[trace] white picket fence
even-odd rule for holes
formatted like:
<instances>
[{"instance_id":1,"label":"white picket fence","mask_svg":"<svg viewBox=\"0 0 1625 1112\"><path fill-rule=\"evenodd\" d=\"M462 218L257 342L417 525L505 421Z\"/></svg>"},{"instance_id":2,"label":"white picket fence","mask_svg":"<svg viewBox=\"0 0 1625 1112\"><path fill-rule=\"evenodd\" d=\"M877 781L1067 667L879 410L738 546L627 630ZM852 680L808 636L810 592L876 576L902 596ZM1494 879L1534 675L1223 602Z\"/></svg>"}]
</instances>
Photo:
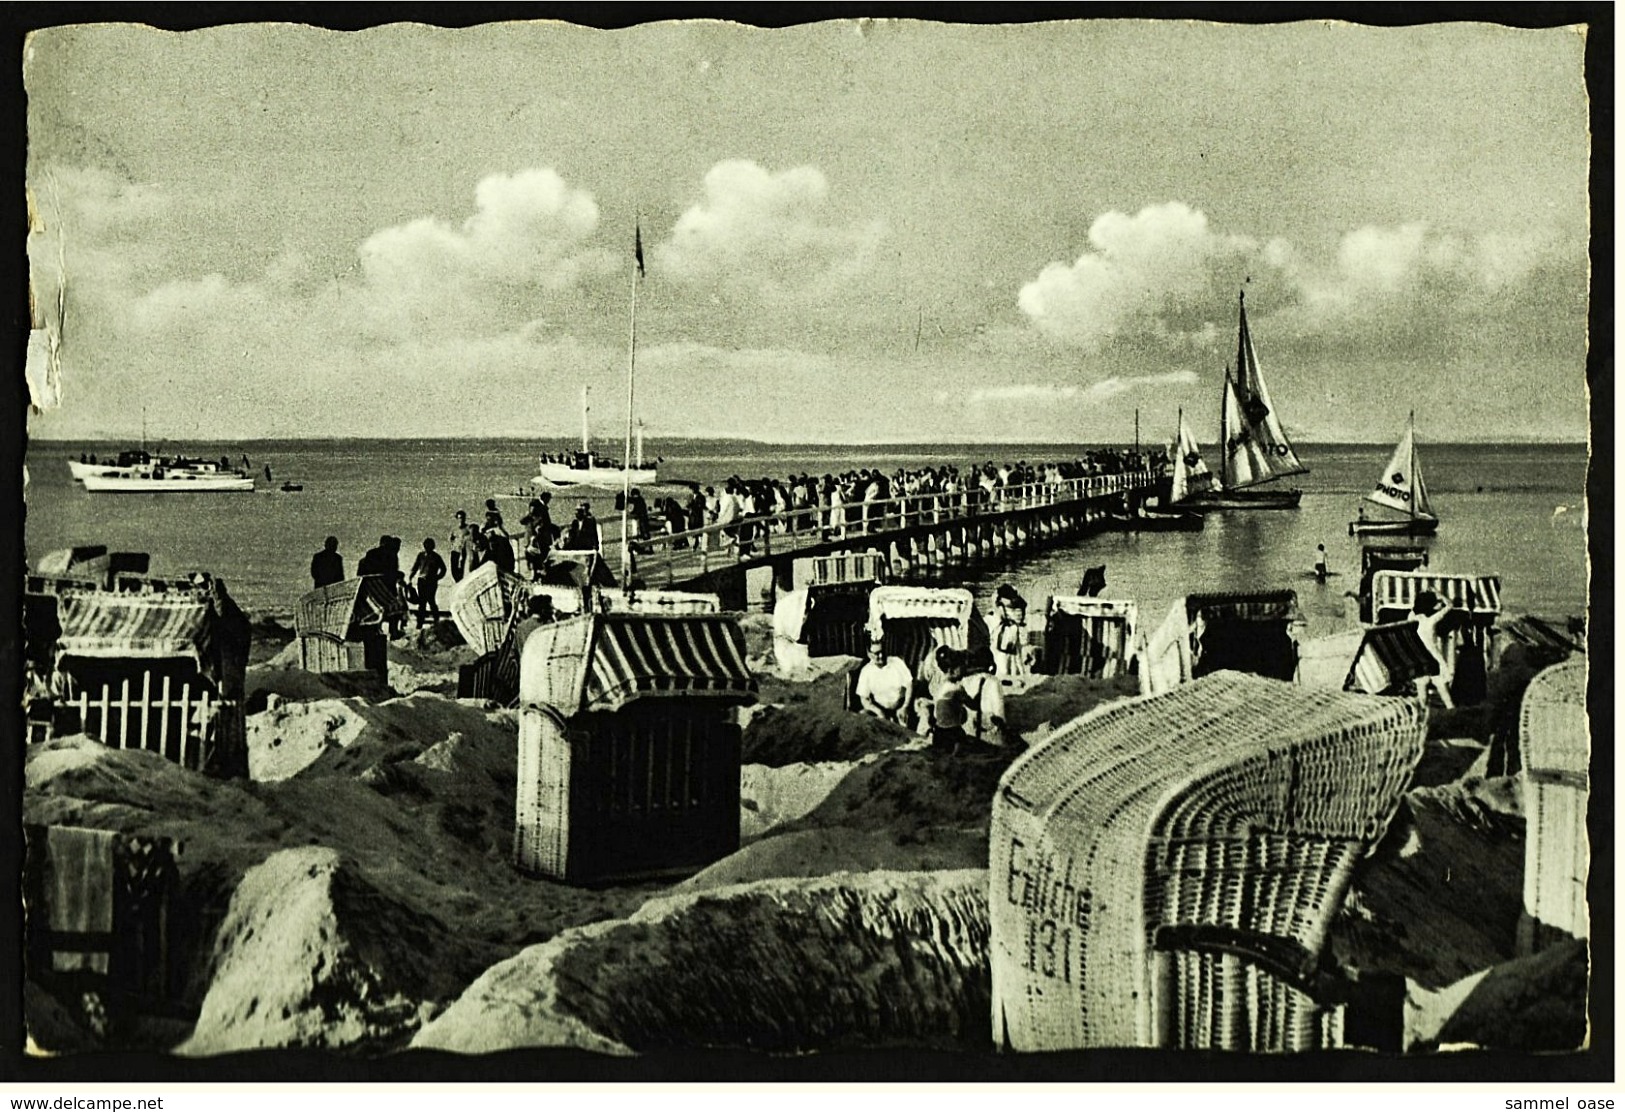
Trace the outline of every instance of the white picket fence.
<instances>
[{"instance_id":1,"label":"white picket fence","mask_svg":"<svg viewBox=\"0 0 1625 1112\"><path fill-rule=\"evenodd\" d=\"M98 696L82 690L77 701L84 732L112 748L149 750L196 771L204 771L214 750L221 709L227 703L207 688L187 682L176 683L167 675L155 687L152 673L146 672L135 687L127 676L116 689L111 684L102 686Z\"/></svg>"}]
</instances>

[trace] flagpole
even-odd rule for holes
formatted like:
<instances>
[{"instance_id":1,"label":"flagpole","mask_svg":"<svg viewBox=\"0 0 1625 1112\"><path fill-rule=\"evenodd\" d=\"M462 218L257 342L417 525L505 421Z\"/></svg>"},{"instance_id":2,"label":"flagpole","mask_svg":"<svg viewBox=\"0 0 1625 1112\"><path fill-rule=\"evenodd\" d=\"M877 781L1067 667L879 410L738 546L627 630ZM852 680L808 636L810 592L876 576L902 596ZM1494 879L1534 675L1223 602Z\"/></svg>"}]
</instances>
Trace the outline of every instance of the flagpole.
<instances>
[{"instance_id":1,"label":"flagpole","mask_svg":"<svg viewBox=\"0 0 1625 1112\"><path fill-rule=\"evenodd\" d=\"M643 268L640 219L635 226L635 257L631 277L631 304L627 385L626 429L623 465L621 583L623 590L630 590L630 581L632 560L629 519L630 474L632 445L635 368L637 291Z\"/></svg>"}]
</instances>

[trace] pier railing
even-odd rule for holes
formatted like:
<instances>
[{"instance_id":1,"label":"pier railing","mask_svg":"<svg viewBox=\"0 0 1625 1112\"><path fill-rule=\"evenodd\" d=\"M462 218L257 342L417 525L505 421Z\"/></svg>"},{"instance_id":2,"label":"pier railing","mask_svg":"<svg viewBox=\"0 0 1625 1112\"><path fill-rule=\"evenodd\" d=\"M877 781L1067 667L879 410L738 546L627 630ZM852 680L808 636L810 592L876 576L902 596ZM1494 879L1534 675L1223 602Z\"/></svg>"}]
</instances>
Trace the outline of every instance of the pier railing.
<instances>
[{"instance_id":1,"label":"pier railing","mask_svg":"<svg viewBox=\"0 0 1625 1112\"><path fill-rule=\"evenodd\" d=\"M1046 481L985 489L978 486L952 493L925 493L838 504L797 507L771 514L750 516L699 528L635 538L633 550L636 575L650 586L694 579L721 568L761 563L772 558L866 538L876 540L919 528L992 518L1019 511L1079 502L1151 487L1155 479L1150 470Z\"/></svg>"}]
</instances>

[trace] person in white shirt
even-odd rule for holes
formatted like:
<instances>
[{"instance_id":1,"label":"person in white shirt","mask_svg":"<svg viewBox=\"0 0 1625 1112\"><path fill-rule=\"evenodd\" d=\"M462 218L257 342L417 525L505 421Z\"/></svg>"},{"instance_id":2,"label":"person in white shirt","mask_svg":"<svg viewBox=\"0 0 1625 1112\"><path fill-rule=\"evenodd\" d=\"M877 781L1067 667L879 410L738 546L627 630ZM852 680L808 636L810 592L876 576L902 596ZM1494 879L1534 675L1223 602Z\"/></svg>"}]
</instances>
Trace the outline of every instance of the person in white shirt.
<instances>
[{"instance_id":1,"label":"person in white shirt","mask_svg":"<svg viewBox=\"0 0 1625 1112\"><path fill-rule=\"evenodd\" d=\"M859 672L855 693L861 711L879 718L905 725L914 679L906 661L899 657L888 656L880 639L871 638L868 659Z\"/></svg>"}]
</instances>

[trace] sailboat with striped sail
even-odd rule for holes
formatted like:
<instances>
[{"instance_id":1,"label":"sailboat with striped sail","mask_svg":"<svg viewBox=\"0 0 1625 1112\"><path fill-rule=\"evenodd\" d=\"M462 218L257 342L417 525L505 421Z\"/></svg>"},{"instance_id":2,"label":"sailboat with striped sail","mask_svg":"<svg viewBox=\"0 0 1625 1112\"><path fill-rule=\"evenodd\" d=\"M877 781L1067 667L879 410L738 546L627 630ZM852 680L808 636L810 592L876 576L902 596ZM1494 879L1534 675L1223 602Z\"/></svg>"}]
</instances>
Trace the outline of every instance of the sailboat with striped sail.
<instances>
[{"instance_id":1,"label":"sailboat with striped sail","mask_svg":"<svg viewBox=\"0 0 1625 1112\"><path fill-rule=\"evenodd\" d=\"M1238 349L1234 375L1227 367L1220 406L1220 471L1215 489L1203 494L1192 494L1184 503L1192 509L1281 509L1298 507L1302 490L1265 486L1294 475L1305 474L1310 470L1299 459L1285 431L1262 375L1247 321L1244 290L1239 299Z\"/></svg>"},{"instance_id":2,"label":"sailboat with striped sail","mask_svg":"<svg viewBox=\"0 0 1625 1112\"><path fill-rule=\"evenodd\" d=\"M1407 428L1392 457L1371 491L1361 500L1401 516L1385 515L1367 519L1364 506L1360 506L1359 517L1349 525L1349 535L1433 535L1440 521L1432 508L1415 447L1414 416L1412 412Z\"/></svg>"}]
</instances>

